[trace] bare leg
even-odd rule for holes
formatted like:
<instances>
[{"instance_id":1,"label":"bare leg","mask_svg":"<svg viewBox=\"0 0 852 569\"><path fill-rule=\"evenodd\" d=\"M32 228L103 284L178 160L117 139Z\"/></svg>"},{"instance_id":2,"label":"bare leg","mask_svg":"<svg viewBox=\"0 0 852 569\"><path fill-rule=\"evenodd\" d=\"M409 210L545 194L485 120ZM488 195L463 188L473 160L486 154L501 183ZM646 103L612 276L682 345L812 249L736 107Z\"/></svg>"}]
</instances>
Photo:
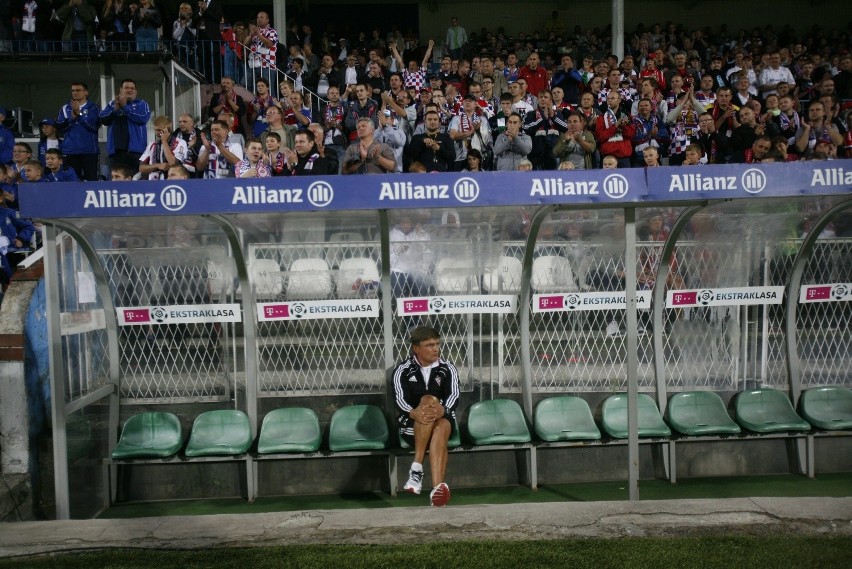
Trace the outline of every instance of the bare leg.
<instances>
[{"instance_id":1,"label":"bare leg","mask_svg":"<svg viewBox=\"0 0 852 569\"><path fill-rule=\"evenodd\" d=\"M438 423L438 421L426 424L415 421L414 428L415 449L414 462L423 464L426 452L432 438L433 431Z\"/></svg>"},{"instance_id":2,"label":"bare leg","mask_svg":"<svg viewBox=\"0 0 852 569\"><path fill-rule=\"evenodd\" d=\"M444 418L440 418L434 424L434 428L431 435L431 440L429 445L431 473L434 487L445 481L445 477L448 453L448 441L452 432L452 427L449 421Z\"/></svg>"}]
</instances>

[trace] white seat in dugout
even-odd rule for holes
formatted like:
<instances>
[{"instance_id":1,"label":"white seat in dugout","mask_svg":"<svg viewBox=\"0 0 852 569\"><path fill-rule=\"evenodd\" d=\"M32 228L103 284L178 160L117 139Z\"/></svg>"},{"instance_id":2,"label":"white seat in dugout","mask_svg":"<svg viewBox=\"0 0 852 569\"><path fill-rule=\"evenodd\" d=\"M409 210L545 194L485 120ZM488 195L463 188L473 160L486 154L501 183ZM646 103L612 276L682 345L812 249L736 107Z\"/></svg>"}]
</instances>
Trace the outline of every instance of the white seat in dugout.
<instances>
[{"instance_id":1,"label":"white seat in dugout","mask_svg":"<svg viewBox=\"0 0 852 569\"><path fill-rule=\"evenodd\" d=\"M531 286L534 291L539 293L556 292L573 292L578 290L577 284L567 259L557 255L544 255L533 260L532 271Z\"/></svg>"},{"instance_id":2,"label":"white seat in dugout","mask_svg":"<svg viewBox=\"0 0 852 569\"><path fill-rule=\"evenodd\" d=\"M331 242L363 241L363 236L358 232L335 232L330 235L329 240Z\"/></svg>"},{"instance_id":3,"label":"white seat in dugout","mask_svg":"<svg viewBox=\"0 0 852 569\"><path fill-rule=\"evenodd\" d=\"M285 296L289 300L317 300L329 298L333 290L332 275L328 264L325 260L317 258L306 258L293 261L288 272L288 279Z\"/></svg>"},{"instance_id":4,"label":"white seat in dugout","mask_svg":"<svg viewBox=\"0 0 852 569\"><path fill-rule=\"evenodd\" d=\"M359 279L363 282L380 282L380 277L378 268L374 260L366 257L347 258L340 262L336 280L337 297L343 299L361 297L361 292L356 284ZM371 297L376 297L375 287L369 295Z\"/></svg>"},{"instance_id":5,"label":"white seat in dugout","mask_svg":"<svg viewBox=\"0 0 852 569\"><path fill-rule=\"evenodd\" d=\"M338 268L343 260L350 257L363 257L369 255L363 241L363 236L358 232L335 232L330 235L325 257L328 263L331 268Z\"/></svg>"},{"instance_id":6,"label":"white seat in dugout","mask_svg":"<svg viewBox=\"0 0 852 569\"><path fill-rule=\"evenodd\" d=\"M208 290L212 298L216 299L230 297L234 291L234 281L235 275L230 262L225 261L208 260L207 264Z\"/></svg>"},{"instance_id":7,"label":"white seat in dugout","mask_svg":"<svg viewBox=\"0 0 852 569\"><path fill-rule=\"evenodd\" d=\"M250 261L249 270L249 275L250 281L255 290L257 299L274 299L280 296L283 291L283 280L278 262L272 259L254 259Z\"/></svg>"},{"instance_id":8,"label":"white seat in dugout","mask_svg":"<svg viewBox=\"0 0 852 569\"><path fill-rule=\"evenodd\" d=\"M516 258L502 255L497 266L485 272L483 278L483 287L486 292L493 293L517 293L521 290L522 264L520 260Z\"/></svg>"},{"instance_id":9,"label":"white seat in dugout","mask_svg":"<svg viewBox=\"0 0 852 569\"><path fill-rule=\"evenodd\" d=\"M435 272L435 287L439 293L479 293L479 288L478 277L471 273L472 262L470 258L462 258L446 257L439 260L436 265Z\"/></svg>"},{"instance_id":10,"label":"white seat in dugout","mask_svg":"<svg viewBox=\"0 0 852 569\"><path fill-rule=\"evenodd\" d=\"M236 276L236 271L233 260L228 256L227 249L220 245L206 245L204 248L207 253L207 274L208 292L213 299L224 299L232 296L234 292L234 283Z\"/></svg>"}]
</instances>

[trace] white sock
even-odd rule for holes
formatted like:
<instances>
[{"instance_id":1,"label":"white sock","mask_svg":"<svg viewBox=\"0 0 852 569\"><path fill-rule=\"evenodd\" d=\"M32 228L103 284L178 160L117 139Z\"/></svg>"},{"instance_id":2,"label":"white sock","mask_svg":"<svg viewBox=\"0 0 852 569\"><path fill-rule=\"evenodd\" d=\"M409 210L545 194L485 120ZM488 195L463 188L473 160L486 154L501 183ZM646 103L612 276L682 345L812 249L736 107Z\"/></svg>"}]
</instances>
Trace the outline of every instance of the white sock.
<instances>
[{"instance_id":1,"label":"white sock","mask_svg":"<svg viewBox=\"0 0 852 569\"><path fill-rule=\"evenodd\" d=\"M411 466L411 470L414 471L419 472L423 472L423 466L422 464L417 462L413 462Z\"/></svg>"}]
</instances>

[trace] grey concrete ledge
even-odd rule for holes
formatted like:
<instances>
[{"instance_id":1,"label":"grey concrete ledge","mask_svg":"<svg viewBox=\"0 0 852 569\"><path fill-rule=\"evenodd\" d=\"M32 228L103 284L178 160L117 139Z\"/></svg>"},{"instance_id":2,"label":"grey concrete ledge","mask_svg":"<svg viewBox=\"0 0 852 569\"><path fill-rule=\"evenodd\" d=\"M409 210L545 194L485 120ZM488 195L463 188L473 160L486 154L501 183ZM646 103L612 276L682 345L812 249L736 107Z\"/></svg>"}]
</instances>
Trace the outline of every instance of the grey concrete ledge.
<instances>
[{"instance_id":1,"label":"grey concrete ledge","mask_svg":"<svg viewBox=\"0 0 852 569\"><path fill-rule=\"evenodd\" d=\"M220 547L305 544L389 544L492 539L507 540L647 536L724 535L852 535L852 497L840 498L753 498L624 502L572 502L473 506L336 510L139 518L134 519L31 522L3 524L0 533L0 557L36 555L53 552L108 548L153 548L192 549Z\"/></svg>"}]
</instances>

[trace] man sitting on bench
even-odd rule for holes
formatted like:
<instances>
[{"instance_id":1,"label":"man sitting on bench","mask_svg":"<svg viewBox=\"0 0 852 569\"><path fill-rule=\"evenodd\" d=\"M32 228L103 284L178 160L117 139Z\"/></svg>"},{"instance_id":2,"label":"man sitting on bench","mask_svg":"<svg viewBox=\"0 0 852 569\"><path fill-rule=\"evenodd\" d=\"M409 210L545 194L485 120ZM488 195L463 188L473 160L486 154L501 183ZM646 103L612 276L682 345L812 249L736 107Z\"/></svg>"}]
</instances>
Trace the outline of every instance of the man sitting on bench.
<instances>
[{"instance_id":1,"label":"man sitting on bench","mask_svg":"<svg viewBox=\"0 0 852 569\"><path fill-rule=\"evenodd\" d=\"M404 490L418 494L422 491L423 465L427 447L430 453L430 464L433 486L430 496L431 505L439 507L447 504L450 499L450 491L445 481L449 439L455 427L455 411L459 398L459 387L458 372L453 364L440 358L440 335L433 327L418 326L410 334L412 356L396 366L393 373L393 384L401 438L415 448L415 455Z\"/></svg>"}]
</instances>

